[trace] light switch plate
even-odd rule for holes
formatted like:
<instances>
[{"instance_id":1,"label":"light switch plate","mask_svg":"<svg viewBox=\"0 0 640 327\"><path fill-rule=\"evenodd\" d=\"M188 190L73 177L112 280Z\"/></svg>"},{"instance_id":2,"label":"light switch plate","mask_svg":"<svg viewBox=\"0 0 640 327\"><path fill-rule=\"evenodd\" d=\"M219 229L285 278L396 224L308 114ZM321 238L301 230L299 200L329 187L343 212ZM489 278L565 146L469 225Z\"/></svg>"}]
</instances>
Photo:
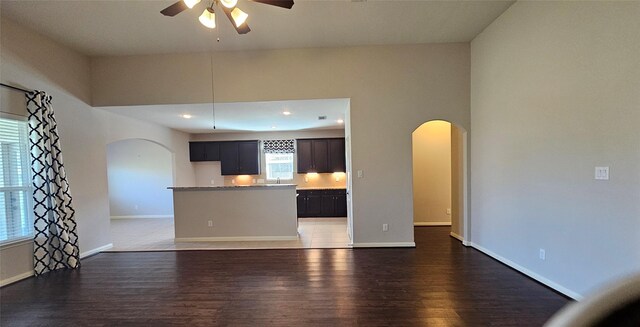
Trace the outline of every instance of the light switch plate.
<instances>
[{"instance_id":1,"label":"light switch plate","mask_svg":"<svg viewBox=\"0 0 640 327\"><path fill-rule=\"evenodd\" d=\"M608 166L606 167L595 167L595 179L598 180L609 180L609 168Z\"/></svg>"},{"instance_id":2,"label":"light switch plate","mask_svg":"<svg viewBox=\"0 0 640 327\"><path fill-rule=\"evenodd\" d=\"M357 170L357 177L359 178L363 178L363 170Z\"/></svg>"}]
</instances>

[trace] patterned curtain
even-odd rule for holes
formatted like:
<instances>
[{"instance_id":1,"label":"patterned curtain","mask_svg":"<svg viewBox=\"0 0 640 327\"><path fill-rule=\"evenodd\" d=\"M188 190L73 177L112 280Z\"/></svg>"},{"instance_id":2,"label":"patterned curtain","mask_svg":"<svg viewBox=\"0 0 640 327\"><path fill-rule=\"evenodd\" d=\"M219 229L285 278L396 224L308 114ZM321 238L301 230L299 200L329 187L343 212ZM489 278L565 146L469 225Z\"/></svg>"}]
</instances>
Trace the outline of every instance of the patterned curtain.
<instances>
[{"instance_id":1,"label":"patterned curtain","mask_svg":"<svg viewBox=\"0 0 640 327\"><path fill-rule=\"evenodd\" d=\"M286 140L263 140L263 147L264 153L295 153L294 140L292 139L288 139Z\"/></svg>"},{"instance_id":2,"label":"patterned curtain","mask_svg":"<svg viewBox=\"0 0 640 327\"><path fill-rule=\"evenodd\" d=\"M34 91L26 94L29 117L29 139L34 190L33 194L34 204L34 266L35 274L39 275L53 270L67 268L75 269L80 266L79 256L78 239L71 196L69 192L69 186L63 164L62 153L56 122L51 104L51 97L44 92Z\"/></svg>"}]
</instances>

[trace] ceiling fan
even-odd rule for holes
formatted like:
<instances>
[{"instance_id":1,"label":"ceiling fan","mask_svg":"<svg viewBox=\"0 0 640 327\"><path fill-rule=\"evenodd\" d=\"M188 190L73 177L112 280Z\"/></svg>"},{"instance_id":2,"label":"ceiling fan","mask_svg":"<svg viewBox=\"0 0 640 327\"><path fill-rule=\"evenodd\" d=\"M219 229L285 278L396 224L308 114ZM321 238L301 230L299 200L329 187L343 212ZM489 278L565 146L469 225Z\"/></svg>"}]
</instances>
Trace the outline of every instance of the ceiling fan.
<instances>
[{"instance_id":1,"label":"ceiling fan","mask_svg":"<svg viewBox=\"0 0 640 327\"><path fill-rule=\"evenodd\" d=\"M215 14L215 10L218 6L220 4L219 8L223 11L234 27L239 34L247 34L250 30L246 22L248 15L237 7L238 0L210 0L210 5L207 7L199 18L199 21L205 26L212 29L216 27ZM202 0L181 0L160 11L163 15L172 17L187 9L193 8L193 7ZM251 1L279 7L287 9L291 9L294 4L294 0L251 0Z\"/></svg>"}]
</instances>

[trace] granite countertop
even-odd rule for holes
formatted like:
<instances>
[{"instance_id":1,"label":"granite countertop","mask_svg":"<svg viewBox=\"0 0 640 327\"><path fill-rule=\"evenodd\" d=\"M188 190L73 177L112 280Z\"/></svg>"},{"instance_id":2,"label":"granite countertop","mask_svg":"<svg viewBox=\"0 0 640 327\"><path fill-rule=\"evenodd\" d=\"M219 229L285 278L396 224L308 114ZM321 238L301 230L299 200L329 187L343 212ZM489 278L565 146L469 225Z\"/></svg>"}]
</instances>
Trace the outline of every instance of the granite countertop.
<instances>
[{"instance_id":1,"label":"granite countertop","mask_svg":"<svg viewBox=\"0 0 640 327\"><path fill-rule=\"evenodd\" d=\"M297 187L297 190L342 190L346 189L346 187Z\"/></svg>"},{"instance_id":2,"label":"granite countertop","mask_svg":"<svg viewBox=\"0 0 640 327\"><path fill-rule=\"evenodd\" d=\"M167 189L176 190L196 190L219 189L230 189L249 188L253 188L276 187L296 187L296 184L254 184L250 185L240 185L218 186L196 186L178 187L180 186L172 187L167 187Z\"/></svg>"}]
</instances>

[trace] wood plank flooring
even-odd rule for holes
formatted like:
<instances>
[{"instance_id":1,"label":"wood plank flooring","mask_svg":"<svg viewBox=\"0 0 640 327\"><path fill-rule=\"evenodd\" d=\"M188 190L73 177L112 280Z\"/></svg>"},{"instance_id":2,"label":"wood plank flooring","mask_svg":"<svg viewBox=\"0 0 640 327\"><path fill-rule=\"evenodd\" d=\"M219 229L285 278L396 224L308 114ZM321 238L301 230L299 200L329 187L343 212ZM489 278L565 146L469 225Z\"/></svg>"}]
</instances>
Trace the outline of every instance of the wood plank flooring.
<instances>
[{"instance_id":1,"label":"wood plank flooring","mask_svg":"<svg viewBox=\"0 0 640 327\"><path fill-rule=\"evenodd\" d=\"M539 326L570 300L473 249L467 248L448 236L448 227L420 227L415 229L417 249L302 249L102 253L83 260L81 270L56 272L44 277L27 279L0 289L0 325L5 326L254 326Z\"/></svg>"}]
</instances>

